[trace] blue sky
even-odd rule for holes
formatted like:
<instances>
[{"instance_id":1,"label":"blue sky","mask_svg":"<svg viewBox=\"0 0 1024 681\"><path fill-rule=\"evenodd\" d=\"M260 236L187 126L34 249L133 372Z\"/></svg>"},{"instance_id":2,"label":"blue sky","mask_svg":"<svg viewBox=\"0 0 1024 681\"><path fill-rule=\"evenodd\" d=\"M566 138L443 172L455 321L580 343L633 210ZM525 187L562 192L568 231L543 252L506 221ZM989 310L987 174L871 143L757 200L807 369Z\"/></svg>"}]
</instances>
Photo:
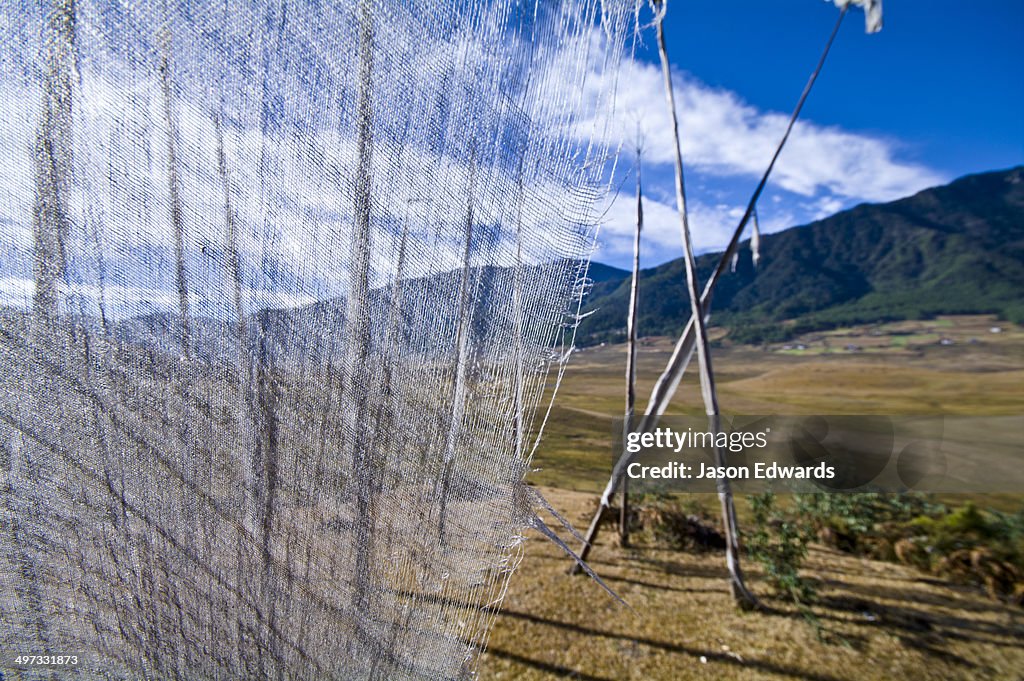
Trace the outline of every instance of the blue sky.
<instances>
[{"instance_id":1,"label":"blue sky","mask_svg":"<svg viewBox=\"0 0 1024 681\"><path fill-rule=\"evenodd\" d=\"M1014 0L886 2L883 31L866 35L861 8L852 8L759 208L763 228L768 232L802 224L865 201L887 201L969 173L1010 167L1024 161L1024 3ZM666 30L680 104L688 198L693 206L691 229L700 251L723 246L764 165L839 13L830 1L724 2L712 0L669 0ZM641 264L651 266L681 255L668 156L669 142L657 128L665 106L658 76L653 30L649 30L619 86L619 99L635 111L621 127L635 131L637 118L650 122L644 135L648 231ZM631 258L632 203L625 195L608 210L595 260L625 266ZM626 142L620 170L632 170L633 141ZM622 191L633 192L631 176Z\"/></svg>"}]
</instances>

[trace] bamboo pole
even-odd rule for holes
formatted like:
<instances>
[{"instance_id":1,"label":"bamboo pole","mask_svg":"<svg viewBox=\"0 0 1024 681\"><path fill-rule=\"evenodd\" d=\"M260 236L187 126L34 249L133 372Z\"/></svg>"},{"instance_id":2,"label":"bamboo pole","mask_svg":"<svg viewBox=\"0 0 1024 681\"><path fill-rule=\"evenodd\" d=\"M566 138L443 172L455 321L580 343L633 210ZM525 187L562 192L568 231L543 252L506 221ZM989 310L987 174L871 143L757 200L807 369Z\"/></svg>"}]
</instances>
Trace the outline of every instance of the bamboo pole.
<instances>
[{"instance_id":1,"label":"bamboo pole","mask_svg":"<svg viewBox=\"0 0 1024 681\"><path fill-rule=\"evenodd\" d=\"M69 201L72 140L72 95L76 31L76 8L73 0L55 0L47 15L45 34L42 114L36 135L34 153L35 175L35 203L33 212L34 259L33 263L34 289L33 306L34 320L46 323L56 319L58 312L59 285L66 275L66 243L70 229Z\"/></svg>"},{"instance_id":2,"label":"bamboo pole","mask_svg":"<svg viewBox=\"0 0 1024 681\"><path fill-rule=\"evenodd\" d=\"M349 297L346 314L346 333L348 337L346 364L347 381L343 389L347 392L346 407L349 411L350 427L346 435L349 440L356 501L355 518L355 557L354 576L356 583L353 605L358 612L368 612L374 562L375 494L378 480L367 458L372 444L366 432L368 405L360 390L369 387L369 343L370 325L368 305L371 252L371 202L372 186L373 118L374 17L371 0L360 0L358 11L359 33L356 124L356 164L353 202L354 216L351 249L353 260L350 266Z\"/></svg>"},{"instance_id":3,"label":"bamboo pole","mask_svg":"<svg viewBox=\"0 0 1024 681\"><path fill-rule=\"evenodd\" d=\"M44 31L44 60L42 108L33 153L35 189L33 212L33 272L34 286L30 348L49 348L58 313L60 282L66 278L66 242L70 228L68 200L71 166L72 99L75 32L75 7L72 0L55 0L49 8ZM14 546L10 559L18 565L25 580L7 582L13 594L15 586L36 586L27 577L41 572L45 567L39 564L40 552L27 549L38 541L25 522L14 513L7 524ZM20 601L28 606L21 616L26 625L34 629L37 641L48 641L55 633L50 629L57 625L41 597ZM29 499L39 492L31 489L35 481L24 474L9 476L4 496L11 499ZM44 459L34 461L29 447L10 447L10 466L16 471L27 471L30 465L45 468L48 462ZM20 424L13 423L16 433Z\"/></svg>"},{"instance_id":4,"label":"bamboo pole","mask_svg":"<svg viewBox=\"0 0 1024 681\"><path fill-rule=\"evenodd\" d=\"M229 277L233 287L233 302L240 347L244 347L244 341L246 334L245 314L242 297L242 281L238 248L238 235L237 216L232 202L231 185L224 144L223 123L218 113L214 118L217 170L221 183L224 199L224 219L225 225L224 242L226 262Z\"/></svg>"},{"instance_id":5,"label":"bamboo pole","mask_svg":"<svg viewBox=\"0 0 1024 681\"><path fill-rule=\"evenodd\" d=\"M439 502L438 538L442 546L447 546L447 504L455 463L457 442L465 416L466 388L472 315L470 293L471 263L474 219L475 153L471 172L465 223L465 242L460 280L458 311L455 345L456 355L453 370L453 393L451 414L447 435L440 488L435 491Z\"/></svg>"},{"instance_id":6,"label":"bamboo pole","mask_svg":"<svg viewBox=\"0 0 1024 681\"><path fill-rule=\"evenodd\" d=\"M846 13L843 7L818 62L807 83L791 116L785 133L781 139L770 162L749 201L746 209L715 269L705 286L701 299L701 312L706 318L709 314L713 292L721 275L727 270L745 228L756 208L757 203L778 158L823 67ZM677 341L670 359L652 390L644 415L636 430L640 432L648 432L653 430L673 397L693 355L695 347L695 321L692 315ZM600 524L614 494L623 480L630 454L624 449L614 466L609 480L603 492L599 506L592 519L579 552L580 561L586 559L597 537ZM580 570L575 563L569 572L575 574Z\"/></svg>"},{"instance_id":7,"label":"bamboo pole","mask_svg":"<svg viewBox=\"0 0 1024 681\"><path fill-rule=\"evenodd\" d=\"M669 60L664 35L664 12L659 12L656 22L657 43L662 68L667 104L669 108L674 142L674 157L676 199L684 250L687 284L691 307L691 314L695 322L696 346L702 395L708 419L710 432L714 433L717 442L721 426L712 359L697 276L695 259L686 200L684 174L679 128ZM740 561L737 523L731 488L727 479L721 476L717 481L718 492L726 541L726 555L732 593L735 599L743 605L756 605L756 599L745 586ZM715 450L716 465L725 467L725 453L723 448L716 445ZM662 4L666 0L654 0Z\"/></svg>"},{"instance_id":8,"label":"bamboo pole","mask_svg":"<svg viewBox=\"0 0 1024 681\"><path fill-rule=\"evenodd\" d=\"M181 193L181 181L179 175L178 150L179 134L174 114L172 85L170 74L170 52L172 48L170 29L164 28L162 34L162 53L159 69L164 105L168 162L170 213L174 236L175 281L178 297L181 332L182 355L191 358L191 317L186 265L187 255L184 234L184 214Z\"/></svg>"},{"instance_id":9,"label":"bamboo pole","mask_svg":"<svg viewBox=\"0 0 1024 681\"><path fill-rule=\"evenodd\" d=\"M643 224L641 161L641 147L638 139L636 154L636 219L634 241L634 252L629 309L627 320L626 398L623 428L623 448L625 448L627 435L632 431L635 412L636 388L636 327L641 235ZM620 510L620 544L627 547L629 543L629 510L628 481L623 479L622 492L622 502Z\"/></svg>"}]
</instances>

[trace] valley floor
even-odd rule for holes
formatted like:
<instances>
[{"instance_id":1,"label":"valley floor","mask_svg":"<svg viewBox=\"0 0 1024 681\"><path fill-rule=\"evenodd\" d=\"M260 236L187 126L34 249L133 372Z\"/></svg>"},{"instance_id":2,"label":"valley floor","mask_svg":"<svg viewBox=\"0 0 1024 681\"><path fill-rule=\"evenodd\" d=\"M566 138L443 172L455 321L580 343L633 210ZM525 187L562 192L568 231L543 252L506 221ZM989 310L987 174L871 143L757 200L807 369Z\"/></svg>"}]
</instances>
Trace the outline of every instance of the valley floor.
<instances>
[{"instance_id":1,"label":"valley floor","mask_svg":"<svg viewBox=\"0 0 1024 681\"><path fill-rule=\"evenodd\" d=\"M742 612L731 603L722 555L714 553L697 554L639 546L625 549L610 544L615 532L606 531L591 555L591 566L636 612L623 608L586 576L568 577L569 559L544 538L531 533L521 568L515 573L480 667L480 679L781 679L820 681L888 680L1021 679L1024 668L1024 610L989 599L980 589L951 584L900 565L862 559L817 546L810 553L806 569L819 583L820 604L811 608L818 625L812 624L794 605L770 598L756 568L748 565L748 579L770 609L767 613ZM544 488L546 497L577 526L587 523L594 495Z\"/></svg>"},{"instance_id":2,"label":"valley floor","mask_svg":"<svg viewBox=\"0 0 1024 681\"><path fill-rule=\"evenodd\" d=\"M749 583L770 608L767 613L742 613L732 603L725 578L724 557L716 552L699 554L647 546L620 548L609 525L591 555L591 565L636 611L620 606L587 577L568 577L569 558L535 532L529 535L522 564L514 576L480 667L481 679L805 679L811 681L878 679L1024 679L1024 610L992 600L979 588L954 584L901 565L868 560L813 544L803 574L815 581L820 598L809 617L792 604L774 599L755 565L747 561ZM848 329L809 335L783 345L756 348L719 343L714 353L723 413L737 414L918 414L1007 415L1024 413L1024 329L976 315ZM624 346L585 348L570 361L529 481L538 485L554 507L579 528L585 528L612 463L613 419L622 413ZM639 351L638 411L672 350L669 339L645 339ZM669 413L701 414L695 375L689 372ZM979 505L1018 510L1024 495L982 495L973 499Z\"/></svg>"}]
</instances>

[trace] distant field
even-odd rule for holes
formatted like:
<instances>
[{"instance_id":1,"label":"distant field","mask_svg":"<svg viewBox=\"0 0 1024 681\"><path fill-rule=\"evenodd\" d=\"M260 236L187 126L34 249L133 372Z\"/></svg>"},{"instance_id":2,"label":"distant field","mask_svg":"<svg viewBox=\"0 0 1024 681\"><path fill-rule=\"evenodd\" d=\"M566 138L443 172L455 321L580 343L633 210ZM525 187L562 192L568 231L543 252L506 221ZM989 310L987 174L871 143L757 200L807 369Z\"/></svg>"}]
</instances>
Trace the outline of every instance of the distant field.
<instances>
[{"instance_id":1,"label":"distant field","mask_svg":"<svg viewBox=\"0 0 1024 681\"><path fill-rule=\"evenodd\" d=\"M1024 329L987 316L963 316L842 329L807 335L786 343L759 347L729 345L727 336L719 341L713 353L721 410L728 414L902 414L1011 415L1024 413ZM621 417L624 401L624 345L585 348L573 356L563 380L541 446L537 449L531 483L595 492L605 484L611 463L613 419ZM653 385L671 354L672 339L642 339L638 354L638 412L642 412ZM696 373L688 372L668 413L697 415L703 413Z\"/></svg>"},{"instance_id":2,"label":"distant field","mask_svg":"<svg viewBox=\"0 0 1024 681\"><path fill-rule=\"evenodd\" d=\"M592 566L638 611L634 614L614 602L588 579L565 576L570 561L549 543L531 534L521 568L515 573L481 666L481 679L809 679L813 681L876 679L1020 679L1024 663L1024 611L993 601L977 588L954 585L904 566L864 559L814 546L805 571L818 584L822 602L812 609L822 626L821 636L789 605L771 598L756 566L746 565L752 586L772 607L772 614L740 613L728 595L722 556L715 553L694 554L641 545L626 549L617 546L613 531L605 531L592 552ZM765 347L731 346L721 337L714 353L722 412L741 414L918 414L1003 415L1024 413L1024 328L973 315L835 330ZM529 479L539 486L554 506L578 527L585 526L612 464L612 421L622 413L624 346L588 348L572 357ZM672 350L669 338L645 339L639 352L639 411ZM669 413L702 414L696 375L689 372ZM1008 509L1020 508L1021 499L1012 495L977 495L978 504ZM706 494L699 502L714 509L715 499Z\"/></svg>"}]
</instances>

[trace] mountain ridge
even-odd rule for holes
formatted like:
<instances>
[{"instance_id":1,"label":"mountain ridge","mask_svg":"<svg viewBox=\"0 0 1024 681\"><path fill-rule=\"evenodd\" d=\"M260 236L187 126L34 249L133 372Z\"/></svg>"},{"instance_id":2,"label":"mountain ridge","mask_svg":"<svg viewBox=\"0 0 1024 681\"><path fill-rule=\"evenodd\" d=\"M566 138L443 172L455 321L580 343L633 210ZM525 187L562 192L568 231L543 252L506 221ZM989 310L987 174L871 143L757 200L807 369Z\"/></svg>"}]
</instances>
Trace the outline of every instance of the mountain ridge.
<instances>
[{"instance_id":1,"label":"mountain ridge","mask_svg":"<svg viewBox=\"0 0 1024 681\"><path fill-rule=\"evenodd\" d=\"M928 317L940 314L994 313L1017 322L1024 321L1024 165L1009 169L969 175L892 202L859 205L826 218L761 237L761 262L756 272L750 259L749 240L742 241L737 269L719 279L712 305L712 324L728 327L730 341L752 343L780 341L804 332L846 325ZM641 336L677 335L688 320L690 309L682 257L641 271L638 325ZM581 346L624 340L630 275L595 281L585 307L594 312L582 322L576 338ZM706 281L722 254L709 252L696 258L700 281Z\"/></svg>"}]
</instances>

